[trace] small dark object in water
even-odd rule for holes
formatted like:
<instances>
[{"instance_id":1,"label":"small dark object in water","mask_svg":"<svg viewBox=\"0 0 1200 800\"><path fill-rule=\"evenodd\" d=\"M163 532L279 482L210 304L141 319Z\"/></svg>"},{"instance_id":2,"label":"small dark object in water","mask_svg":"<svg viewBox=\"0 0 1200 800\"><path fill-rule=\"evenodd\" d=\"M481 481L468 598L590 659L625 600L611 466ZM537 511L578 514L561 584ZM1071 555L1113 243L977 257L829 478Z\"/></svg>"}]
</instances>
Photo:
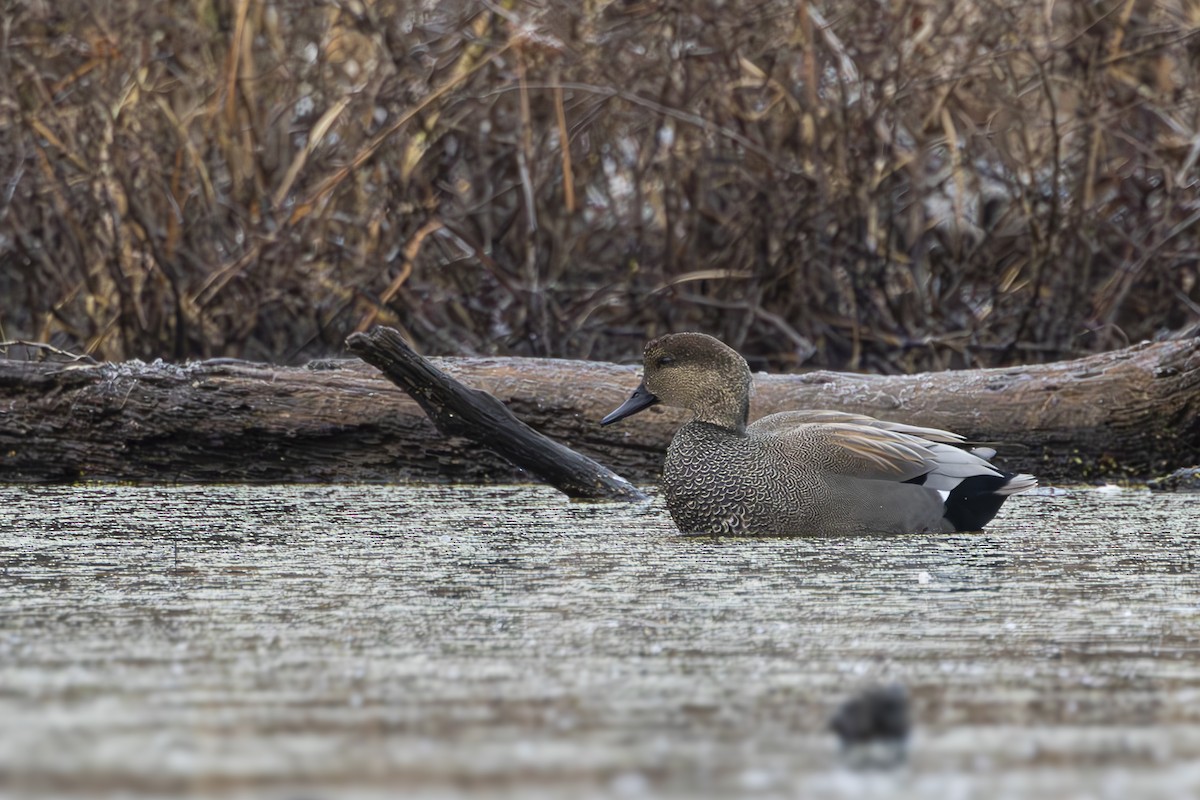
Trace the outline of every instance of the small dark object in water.
<instances>
[{"instance_id":1,"label":"small dark object in water","mask_svg":"<svg viewBox=\"0 0 1200 800\"><path fill-rule=\"evenodd\" d=\"M902 685L870 688L844 702L830 720L830 727L839 737L845 757L851 765L861 767L889 767L897 765L905 759L907 742L911 727L908 693Z\"/></svg>"}]
</instances>

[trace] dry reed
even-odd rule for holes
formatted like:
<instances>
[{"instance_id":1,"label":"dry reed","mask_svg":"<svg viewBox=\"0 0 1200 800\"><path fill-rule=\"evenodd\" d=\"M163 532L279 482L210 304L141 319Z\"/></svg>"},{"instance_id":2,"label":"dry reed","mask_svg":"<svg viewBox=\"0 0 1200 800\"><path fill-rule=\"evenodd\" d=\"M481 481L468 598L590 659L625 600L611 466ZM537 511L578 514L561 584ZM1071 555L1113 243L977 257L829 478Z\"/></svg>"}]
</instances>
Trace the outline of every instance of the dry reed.
<instances>
[{"instance_id":1,"label":"dry reed","mask_svg":"<svg viewBox=\"0 0 1200 800\"><path fill-rule=\"evenodd\" d=\"M400 327L423 351L632 359L646 337L681 328L711 331L774 369L813 365L888 372L1042 361L1110 348L1194 326L1200 313L1200 1L1107 0L1046 5L1013 0L902 0L836 4L796 1L407 3L387 0L304 3L255 0L104 4L28 0L6 6L0 49L0 339L29 338L107 359L230 356L286 362L337 352L346 334L376 322Z\"/></svg>"}]
</instances>

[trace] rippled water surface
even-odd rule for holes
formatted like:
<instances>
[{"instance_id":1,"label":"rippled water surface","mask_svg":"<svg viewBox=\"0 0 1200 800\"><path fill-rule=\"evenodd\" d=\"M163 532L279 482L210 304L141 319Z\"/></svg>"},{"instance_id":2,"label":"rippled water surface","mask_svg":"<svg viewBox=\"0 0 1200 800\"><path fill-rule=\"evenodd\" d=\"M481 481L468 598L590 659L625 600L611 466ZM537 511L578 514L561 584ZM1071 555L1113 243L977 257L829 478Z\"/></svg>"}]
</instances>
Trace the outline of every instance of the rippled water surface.
<instances>
[{"instance_id":1,"label":"rippled water surface","mask_svg":"<svg viewBox=\"0 0 1200 800\"><path fill-rule=\"evenodd\" d=\"M1129 490L1069 491L1013 498L987 533L851 539L710 539L679 536L660 505L574 504L543 487L5 487L0 495L0 792L17 796L391 797L396 796L646 797L665 796L1178 798L1200 794L1200 497ZM866 772L845 765L826 723L840 702L865 686L906 685L916 723L906 765Z\"/></svg>"}]
</instances>

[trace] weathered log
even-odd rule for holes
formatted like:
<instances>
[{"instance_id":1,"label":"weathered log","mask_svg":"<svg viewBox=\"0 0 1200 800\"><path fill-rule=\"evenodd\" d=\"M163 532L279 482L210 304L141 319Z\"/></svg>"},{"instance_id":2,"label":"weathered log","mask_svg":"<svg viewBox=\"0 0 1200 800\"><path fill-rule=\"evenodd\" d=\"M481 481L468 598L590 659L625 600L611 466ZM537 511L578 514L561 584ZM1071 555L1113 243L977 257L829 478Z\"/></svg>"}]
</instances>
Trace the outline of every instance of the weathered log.
<instances>
[{"instance_id":1,"label":"weathered log","mask_svg":"<svg viewBox=\"0 0 1200 800\"><path fill-rule=\"evenodd\" d=\"M369 333L356 333L347 338L348 349L378 369L417 402L443 435L463 437L495 453L519 468L527 471L573 498L590 499L642 500L646 496L626 480L596 462L537 432L516 418L508 408L491 394L464 386L415 353L393 328L377 327Z\"/></svg>"},{"instance_id":2,"label":"weathered log","mask_svg":"<svg viewBox=\"0 0 1200 800\"><path fill-rule=\"evenodd\" d=\"M218 360L180 365L133 362L100 365L0 361L0 481L122 480L139 481L369 481L464 482L520 480L527 477L498 457L462 439L442 437L418 405L357 359L286 368ZM1083 359L1033 367L884 377L823 372L756 377L755 416L790 408L834 408L956 430L976 440L999 443L998 463L1007 469L1034 473L1045 481L1143 479L1195 464L1200 450L1200 340L1190 339L1140 345ZM636 481L652 481L661 466L662 452L685 413L655 406L624 425L601 429L597 421L624 400L637 383L638 367L562 360L453 358L430 360L457 381L495 396L532 427Z\"/></svg>"}]
</instances>

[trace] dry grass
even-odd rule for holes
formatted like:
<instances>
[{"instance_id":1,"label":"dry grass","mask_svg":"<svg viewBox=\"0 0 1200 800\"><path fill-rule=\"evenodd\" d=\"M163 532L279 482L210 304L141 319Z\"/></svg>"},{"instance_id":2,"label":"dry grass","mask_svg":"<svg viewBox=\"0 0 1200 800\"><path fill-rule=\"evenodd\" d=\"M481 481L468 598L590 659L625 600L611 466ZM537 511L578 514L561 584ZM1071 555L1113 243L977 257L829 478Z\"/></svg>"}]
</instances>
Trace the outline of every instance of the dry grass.
<instances>
[{"instance_id":1,"label":"dry grass","mask_svg":"<svg viewBox=\"0 0 1200 800\"><path fill-rule=\"evenodd\" d=\"M1200 302L1200 0L1029 3L1022 0L779 1L402 3L395 0L267 3L251 0L92 3L27 0L6 6L0 38L0 226L0 338L31 338L110 359L226 355L287 362L338 351L346 334L378 322L400 327L426 352L630 358L648 336L679 328L708 330L776 369L811 364L887 372L1046 360L1110 348L1196 324Z\"/></svg>"}]
</instances>

